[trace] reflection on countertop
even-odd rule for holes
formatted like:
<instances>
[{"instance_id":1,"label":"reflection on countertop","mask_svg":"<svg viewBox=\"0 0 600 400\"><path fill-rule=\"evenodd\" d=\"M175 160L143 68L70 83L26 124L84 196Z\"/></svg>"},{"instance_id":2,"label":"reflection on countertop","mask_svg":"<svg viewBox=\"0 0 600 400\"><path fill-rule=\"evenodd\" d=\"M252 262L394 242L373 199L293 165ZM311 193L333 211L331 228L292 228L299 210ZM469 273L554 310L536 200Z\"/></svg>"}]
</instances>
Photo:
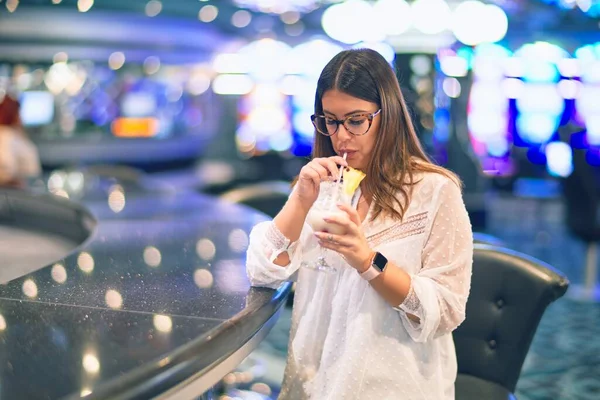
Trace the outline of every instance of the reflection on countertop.
<instances>
[{"instance_id":1,"label":"reflection on countertop","mask_svg":"<svg viewBox=\"0 0 600 400\"><path fill-rule=\"evenodd\" d=\"M203 350L207 345L229 354L247 341L278 309L290 288L288 284L277 291L251 288L245 274L245 254L250 228L267 217L248 208L223 203L192 191L174 191L169 185L148 187L141 179L122 179L86 171L55 171L31 194L42 201L49 192L74 200L89 209L99 221L92 237L68 257L0 286L0 398L50 399L88 395L92 398L108 398L128 391L128 397L143 397L190 377L175 368L182 359L199 367L215 362ZM225 343L214 339L218 333L232 327ZM154 381L160 372L161 378L151 384L156 388L140 388L142 382ZM180 353L183 345L187 350L185 356Z\"/></svg>"}]
</instances>

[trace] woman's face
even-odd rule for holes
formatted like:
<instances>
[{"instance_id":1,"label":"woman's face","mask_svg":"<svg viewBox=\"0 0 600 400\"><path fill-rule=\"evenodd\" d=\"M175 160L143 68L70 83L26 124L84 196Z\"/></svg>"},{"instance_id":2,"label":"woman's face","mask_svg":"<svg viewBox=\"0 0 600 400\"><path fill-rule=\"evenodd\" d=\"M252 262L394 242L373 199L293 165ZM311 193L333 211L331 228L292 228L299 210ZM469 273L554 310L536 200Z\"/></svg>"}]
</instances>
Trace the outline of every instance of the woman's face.
<instances>
[{"instance_id":1,"label":"woman's face","mask_svg":"<svg viewBox=\"0 0 600 400\"><path fill-rule=\"evenodd\" d=\"M350 133L343 124L340 124L336 133L330 137L335 152L340 156L347 152L347 161L350 166L357 169L365 170L371 157L379 129L380 121L380 114L374 117L371 125L367 133L361 136L357 136ZM337 120L342 120L348 117L363 114L371 114L377 112L379 108L377 104L366 101L336 90L329 90L322 96L323 113L326 117ZM361 129L360 118L356 119L352 119L346 124L353 130L360 132Z\"/></svg>"}]
</instances>

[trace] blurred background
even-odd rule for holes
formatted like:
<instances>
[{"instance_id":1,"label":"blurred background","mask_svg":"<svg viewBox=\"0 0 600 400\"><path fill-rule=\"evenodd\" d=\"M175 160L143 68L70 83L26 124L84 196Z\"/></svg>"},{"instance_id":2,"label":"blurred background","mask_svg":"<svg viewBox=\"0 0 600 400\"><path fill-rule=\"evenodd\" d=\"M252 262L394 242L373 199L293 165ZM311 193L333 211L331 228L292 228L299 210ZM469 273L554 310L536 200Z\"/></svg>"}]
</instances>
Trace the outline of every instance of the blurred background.
<instances>
[{"instance_id":1,"label":"blurred background","mask_svg":"<svg viewBox=\"0 0 600 400\"><path fill-rule=\"evenodd\" d=\"M491 235L509 247L543 259L566 273L573 283L568 301L556 305L543 322L518 388L522 399L592 399L600 394L600 359L589 354L600 354L600 311L598 303L596 242L600 239L600 0L447 1L443 0L149 0L0 0L0 101L18 100L21 127L40 155L41 174L28 177L20 186L45 187L55 194L76 199L84 183L74 169L94 168L142 175L161 184L235 199L232 190L260 187L285 193L287 184L310 158L314 130L311 122L317 78L322 68L339 51L357 46L377 49L394 67L424 147L434 161L458 173L465 183L465 200L475 232ZM275 398L283 372L289 319L289 309L271 335L239 371L226 377L224 398ZM281 204L273 201L254 205L271 216ZM585 354L571 351L586 346Z\"/></svg>"}]
</instances>

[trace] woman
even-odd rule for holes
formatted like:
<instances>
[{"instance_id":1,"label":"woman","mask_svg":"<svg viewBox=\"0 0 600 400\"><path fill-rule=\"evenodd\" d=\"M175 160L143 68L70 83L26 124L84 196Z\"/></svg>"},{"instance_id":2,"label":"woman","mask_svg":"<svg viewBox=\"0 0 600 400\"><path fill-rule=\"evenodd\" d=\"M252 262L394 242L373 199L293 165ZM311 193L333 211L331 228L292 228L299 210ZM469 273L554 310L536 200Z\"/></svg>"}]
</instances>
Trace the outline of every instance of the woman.
<instances>
[{"instance_id":1,"label":"woman","mask_svg":"<svg viewBox=\"0 0 600 400\"><path fill-rule=\"evenodd\" d=\"M20 103L7 94L0 101L0 187L23 188L25 185L25 179L29 177L34 177L39 175L41 171L41 167L37 150L34 145L27 136L23 128L20 117Z\"/></svg>"},{"instance_id":2,"label":"woman","mask_svg":"<svg viewBox=\"0 0 600 400\"><path fill-rule=\"evenodd\" d=\"M286 280L297 278L287 365L280 399L419 399L436 400L453 399L457 365L451 332L463 321L470 284L473 245L471 228L462 198L459 181L452 173L431 163L421 148L393 70L382 56L371 49L341 51L326 65L318 81L313 120L316 130L313 159L301 171L288 201L273 221L259 224L251 231L246 270L253 286L276 287ZM338 205L348 217L327 219L344 227L344 235L313 231L304 221L319 193L321 182L337 178L338 168L347 162L349 166L367 173L355 194L352 206ZM319 245L328 249L339 272L330 274L299 267L302 262L319 256Z\"/></svg>"}]
</instances>

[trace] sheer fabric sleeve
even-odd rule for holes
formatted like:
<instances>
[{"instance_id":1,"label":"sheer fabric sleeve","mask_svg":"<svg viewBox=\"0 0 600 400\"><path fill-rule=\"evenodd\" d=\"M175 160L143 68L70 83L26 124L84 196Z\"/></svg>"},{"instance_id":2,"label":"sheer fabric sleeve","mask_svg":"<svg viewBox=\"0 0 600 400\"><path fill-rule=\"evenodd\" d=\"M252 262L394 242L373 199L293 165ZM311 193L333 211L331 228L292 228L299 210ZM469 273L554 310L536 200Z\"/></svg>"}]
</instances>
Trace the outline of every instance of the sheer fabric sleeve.
<instances>
[{"instance_id":1,"label":"sheer fabric sleeve","mask_svg":"<svg viewBox=\"0 0 600 400\"><path fill-rule=\"evenodd\" d=\"M300 265L303 252L303 244L307 239L309 229L305 223L300 237L295 243L290 243L279 231L273 221L258 223L252 230L249 236L249 245L247 253L246 268L248 277L252 286L256 286L276 288L284 282L290 280L295 280L295 273L298 269ZM286 266L279 266L273 262L278 255L283 251L287 251L290 257L291 262Z\"/></svg>"},{"instance_id":2,"label":"sheer fabric sleeve","mask_svg":"<svg viewBox=\"0 0 600 400\"><path fill-rule=\"evenodd\" d=\"M461 324L465 317L466 304L470 289L473 253L472 229L460 190L454 182L448 180L443 184L436 202L435 214L431 227L430 234L423 248L421 270L411 277L411 287L408 295L399 307L403 324L413 339L418 342L424 342L451 332ZM405 313L413 314L419 318L419 322L412 322Z\"/></svg>"}]
</instances>

